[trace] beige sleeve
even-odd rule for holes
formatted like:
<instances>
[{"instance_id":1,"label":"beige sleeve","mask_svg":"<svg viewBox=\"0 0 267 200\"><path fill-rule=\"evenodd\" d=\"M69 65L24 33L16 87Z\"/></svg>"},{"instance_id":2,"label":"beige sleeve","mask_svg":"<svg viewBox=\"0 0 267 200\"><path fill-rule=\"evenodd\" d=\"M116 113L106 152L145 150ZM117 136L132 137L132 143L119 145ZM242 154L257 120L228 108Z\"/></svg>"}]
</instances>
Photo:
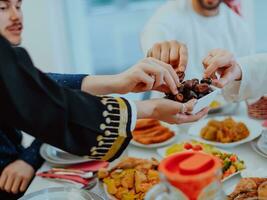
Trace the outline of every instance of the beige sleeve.
<instances>
[{"instance_id":1,"label":"beige sleeve","mask_svg":"<svg viewBox=\"0 0 267 200\"><path fill-rule=\"evenodd\" d=\"M223 95L227 101L239 101L251 98L256 98L261 96L265 94L267 94L267 54L258 54L256 55L250 56L238 59L238 63L239 63L242 69L242 79L241 81L237 81L229 84L223 89Z\"/></svg>"}]
</instances>

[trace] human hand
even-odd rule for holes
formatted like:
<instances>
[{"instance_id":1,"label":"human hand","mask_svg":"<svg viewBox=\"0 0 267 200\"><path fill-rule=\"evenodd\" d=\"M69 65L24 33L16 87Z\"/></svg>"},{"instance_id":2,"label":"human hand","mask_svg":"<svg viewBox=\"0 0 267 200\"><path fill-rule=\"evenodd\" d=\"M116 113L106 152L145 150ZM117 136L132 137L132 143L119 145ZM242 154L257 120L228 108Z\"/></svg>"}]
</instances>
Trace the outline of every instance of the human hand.
<instances>
[{"instance_id":1,"label":"human hand","mask_svg":"<svg viewBox=\"0 0 267 200\"><path fill-rule=\"evenodd\" d=\"M33 167L24 161L22 160L17 160L5 167L1 174L0 181L0 189L9 193L13 192L12 193L16 194L19 192L24 192L27 188L35 173Z\"/></svg>"},{"instance_id":2,"label":"human hand","mask_svg":"<svg viewBox=\"0 0 267 200\"><path fill-rule=\"evenodd\" d=\"M178 102L166 99L152 99L150 100L142 101L138 101L136 102L137 110L137 118L140 119L148 118L160 120L171 124L179 124L188 123L192 122L197 121L203 117L208 113L209 109L207 108L204 109L198 113L194 115L190 114L192 112L194 105L198 101L194 99L189 101L188 102L183 104Z\"/></svg>"},{"instance_id":3,"label":"human hand","mask_svg":"<svg viewBox=\"0 0 267 200\"><path fill-rule=\"evenodd\" d=\"M173 68L169 65L154 58L145 58L128 70L122 73L117 75L118 84L118 93L122 94L130 92L142 92L146 91L155 90L163 92L170 92L174 94L178 93L177 87L179 84L179 79Z\"/></svg>"},{"instance_id":4,"label":"human hand","mask_svg":"<svg viewBox=\"0 0 267 200\"><path fill-rule=\"evenodd\" d=\"M179 80L178 76L174 70L171 66L165 63L153 58L145 58L135 65L129 69L119 74L114 75L94 76L88 76L83 80L82 85L82 90L89 93L96 95L104 95L114 93L121 94L125 94L131 92L142 92L151 90L155 90L163 92L170 92L174 94L178 94L177 87L179 84Z\"/></svg>"},{"instance_id":5,"label":"human hand","mask_svg":"<svg viewBox=\"0 0 267 200\"><path fill-rule=\"evenodd\" d=\"M241 80L242 78L242 72L241 68L237 62L236 61L233 54L226 50L220 49L216 49L209 52L208 56L205 57L203 61L203 65L205 69L204 74L204 78L211 77L214 85L221 88L228 84L229 83L235 80ZM217 73L219 76L218 78L216 75Z\"/></svg>"},{"instance_id":6,"label":"human hand","mask_svg":"<svg viewBox=\"0 0 267 200\"><path fill-rule=\"evenodd\" d=\"M184 75L186 68L188 60L188 51L186 45L174 40L172 41L166 41L158 43L157 43L148 51L147 56L148 57L152 57L159 60L171 65L179 76L180 80L184 80Z\"/></svg>"}]
</instances>

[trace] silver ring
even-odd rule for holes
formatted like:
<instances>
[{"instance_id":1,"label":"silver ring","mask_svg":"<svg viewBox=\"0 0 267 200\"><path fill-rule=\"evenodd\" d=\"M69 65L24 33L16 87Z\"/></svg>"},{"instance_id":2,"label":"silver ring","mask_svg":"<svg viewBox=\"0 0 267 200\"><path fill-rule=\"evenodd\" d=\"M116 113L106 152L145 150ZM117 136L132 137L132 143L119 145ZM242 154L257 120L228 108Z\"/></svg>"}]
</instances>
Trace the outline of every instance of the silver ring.
<instances>
[{"instance_id":1,"label":"silver ring","mask_svg":"<svg viewBox=\"0 0 267 200\"><path fill-rule=\"evenodd\" d=\"M182 104L181 113L184 114L186 110L186 108L184 104Z\"/></svg>"}]
</instances>

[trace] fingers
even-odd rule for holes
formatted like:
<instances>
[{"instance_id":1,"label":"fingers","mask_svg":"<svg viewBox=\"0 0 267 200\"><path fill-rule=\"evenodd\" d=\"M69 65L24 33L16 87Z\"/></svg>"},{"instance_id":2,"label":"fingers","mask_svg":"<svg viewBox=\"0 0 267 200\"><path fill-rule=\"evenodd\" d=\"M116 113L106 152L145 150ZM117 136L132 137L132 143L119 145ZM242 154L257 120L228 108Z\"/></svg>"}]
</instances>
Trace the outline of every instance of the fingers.
<instances>
[{"instance_id":1,"label":"fingers","mask_svg":"<svg viewBox=\"0 0 267 200\"><path fill-rule=\"evenodd\" d=\"M159 60L161 59L161 44L157 43L159 44L155 44L152 49L152 57L153 57Z\"/></svg>"},{"instance_id":2,"label":"fingers","mask_svg":"<svg viewBox=\"0 0 267 200\"><path fill-rule=\"evenodd\" d=\"M208 114L209 108L204 108L203 110L194 115L193 115L177 114L177 124L190 123L197 121L202 118Z\"/></svg>"},{"instance_id":3,"label":"fingers","mask_svg":"<svg viewBox=\"0 0 267 200\"><path fill-rule=\"evenodd\" d=\"M224 67L231 67L234 63L234 57L230 52L223 50L218 49L211 51L207 57L203 60L203 65L205 69L206 69L204 73L204 77L209 77L211 76L221 68Z\"/></svg>"},{"instance_id":4,"label":"fingers","mask_svg":"<svg viewBox=\"0 0 267 200\"><path fill-rule=\"evenodd\" d=\"M185 103L184 105L186 109L185 110L186 113L191 113L192 112L194 107L197 102L197 100L195 99L191 99L191 100Z\"/></svg>"},{"instance_id":5,"label":"fingers","mask_svg":"<svg viewBox=\"0 0 267 200\"><path fill-rule=\"evenodd\" d=\"M160 60L168 64L171 64L175 71L179 71L184 72L186 68L188 59L188 51L186 45L183 44L178 42L179 41L163 41L165 42L157 43L148 51L147 55L148 57L152 57L156 59Z\"/></svg>"},{"instance_id":6,"label":"fingers","mask_svg":"<svg viewBox=\"0 0 267 200\"><path fill-rule=\"evenodd\" d=\"M179 86L180 84L179 78L177 74L173 68L172 67L172 66L163 62L153 58L149 58L150 63L155 63L157 66L162 67L169 71L170 75L172 76L174 81L175 81L176 85Z\"/></svg>"},{"instance_id":7,"label":"fingers","mask_svg":"<svg viewBox=\"0 0 267 200\"><path fill-rule=\"evenodd\" d=\"M6 173L3 171L0 178L0 189L3 190L4 190L5 182L6 184L7 177Z\"/></svg>"},{"instance_id":8,"label":"fingers","mask_svg":"<svg viewBox=\"0 0 267 200\"><path fill-rule=\"evenodd\" d=\"M171 91L174 95L178 94L178 92L177 85L173 79L173 78L170 74L170 73L166 71L164 75L164 80L166 84L167 85L168 85Z\"/></svg>"},{"instance_id":9,"label":"fingers","mask_svg":"<svg viewBox=\"0 0 267 200\"><path fill-rule=\"evenodd\" d=\"M15 177L13 174L10 174L7 178L4 188L5 191L9 193L11 192L11 190Z\"/></svg>"},{"instance_id":10,"label":"fingers","mask_svg":"<svg viewBox=\"0 0 267 200\"><path fill-rule=\"evenodd\" d=\"M188 60L188 52L187 47L183 44L181 44L181 46L179 50L179 60L178 71L181 72L185 72Z\"/></svg>"},{"instance_id":11,"label":"fingers","mask_svg":"<svg viewBox=\"0 0 267 200\"><path fill-rule=\"evenodd\" d=\"M153 80L155 79L144 72L142 70L142 72L138 74L138 81L139 83L137 84L138 90L137 88L138 92L139 92L152 90L154 85L155 80Z\"/></svg>"},{"instance_id":12,"label":"fingers","mask_svg":"<svg viewBox=\"0 0 267 200\"><path fill-rule=\"evenodd\" d=\"M160 59L161 61L166 63L169 64L170 62L170 44L168 42L164 42L163 44L162 42L161 49L161 55Z\"/></svg>"},{"instance_id":13,"label":"fingers","mask_svg":"<svg viewBox=\"0 0 267 200\"><path fill-rule=\"evenodd\" d=\"M156 88L162 85L166 84L174 95L178 93L177 86L179 83L178 77L174 72L172 68L168 65L164 63L151 58L149 58L144 60L145 63L144 64L142 67L144 71L145 72L151 76L151 75L154 77L155 81L153 88Z\"/></svg>"},{"instance_id":14,"label":"fingers","mask_svg":"<svg viewBox=\"0 0 267 200\"><path fill-rule=\"evenodd\" d=\"M223 74L222 74L221 78L217 80L218 79L214 79L213 81L213 85L217 87L222 88L228 83L234 81L238 76L237 71L233 69L232 71L232 68L228 68L228 70L227 68Z\"/></svg>"},{"instance_id":15,"label":"fingers","mask_svg":"<svg viewBox=\"0 0 267 200\"><path fill-rule=\"evenodd\" d=\"M171 42L170 55L170 64L173 66L178 66L179 60L179 46L176 44L179 42L173 41L175 42Z\"/></svg>"},{"instance_id":16,"label":"fingers","mask_svg":"<svg viewBox=\"0 0 267 200\"><path fill-rule=\"evenodd\" d=\"M23 178L21 185L19 190L21 191L19 192L24 192L27 188L31 179L27 178Z\"/></svg>"},{"instance_id":17,"label":"fingers","mask_svg":"<svg viewBox=\"0 0 267 200\"><path fill-rule=\"evenodd\" d=\"M172 107L176 107L176 111L175 109L173 114L175 115L178 114L191 113L193 110L194 106L197 102L197 100L195 99L193 99L185 103L181 103L174 101L171 102L175 104L176 105L172 105Z\"/></svg>"},{"instance_id":18,"label":"fingers","mask_svg":"<svg viewBox=\"0 0 267 200\"><path fill-rule=\"evenodd\" d=\"M20 190L19 191L22 180L22 178L21 177L17 177L17 179L16 177L12 186L11 191L13 194L17 194Z\"/></svg>"}]
</instances>

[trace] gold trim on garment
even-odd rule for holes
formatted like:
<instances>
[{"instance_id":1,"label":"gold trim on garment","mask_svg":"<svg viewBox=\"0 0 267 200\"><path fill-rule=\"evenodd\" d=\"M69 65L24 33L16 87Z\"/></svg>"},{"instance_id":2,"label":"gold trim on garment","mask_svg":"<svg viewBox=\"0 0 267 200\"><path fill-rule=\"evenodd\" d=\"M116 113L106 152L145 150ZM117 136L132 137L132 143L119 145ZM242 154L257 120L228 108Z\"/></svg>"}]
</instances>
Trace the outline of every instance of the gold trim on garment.
<instances>
[{"instance_id":1,"label":"gold trim on garment","mask_svg":"<svg viewBox=\"0 0 267 200\"><path fill-rule=\"evenodd\" d=\"M98 135L97 139L98 145L91 148L90 153L91 156L88 156L88 158L95 159L108 160L115 156L116 152L117 153L127 137L127 129L128 113L128 109L126 104L124 100L120 98L102 97L103 99L100 101L108 108L103 113L104 123L100 124L100 128L103 132L103 135Z\"/></svg>"}]
</instances>

